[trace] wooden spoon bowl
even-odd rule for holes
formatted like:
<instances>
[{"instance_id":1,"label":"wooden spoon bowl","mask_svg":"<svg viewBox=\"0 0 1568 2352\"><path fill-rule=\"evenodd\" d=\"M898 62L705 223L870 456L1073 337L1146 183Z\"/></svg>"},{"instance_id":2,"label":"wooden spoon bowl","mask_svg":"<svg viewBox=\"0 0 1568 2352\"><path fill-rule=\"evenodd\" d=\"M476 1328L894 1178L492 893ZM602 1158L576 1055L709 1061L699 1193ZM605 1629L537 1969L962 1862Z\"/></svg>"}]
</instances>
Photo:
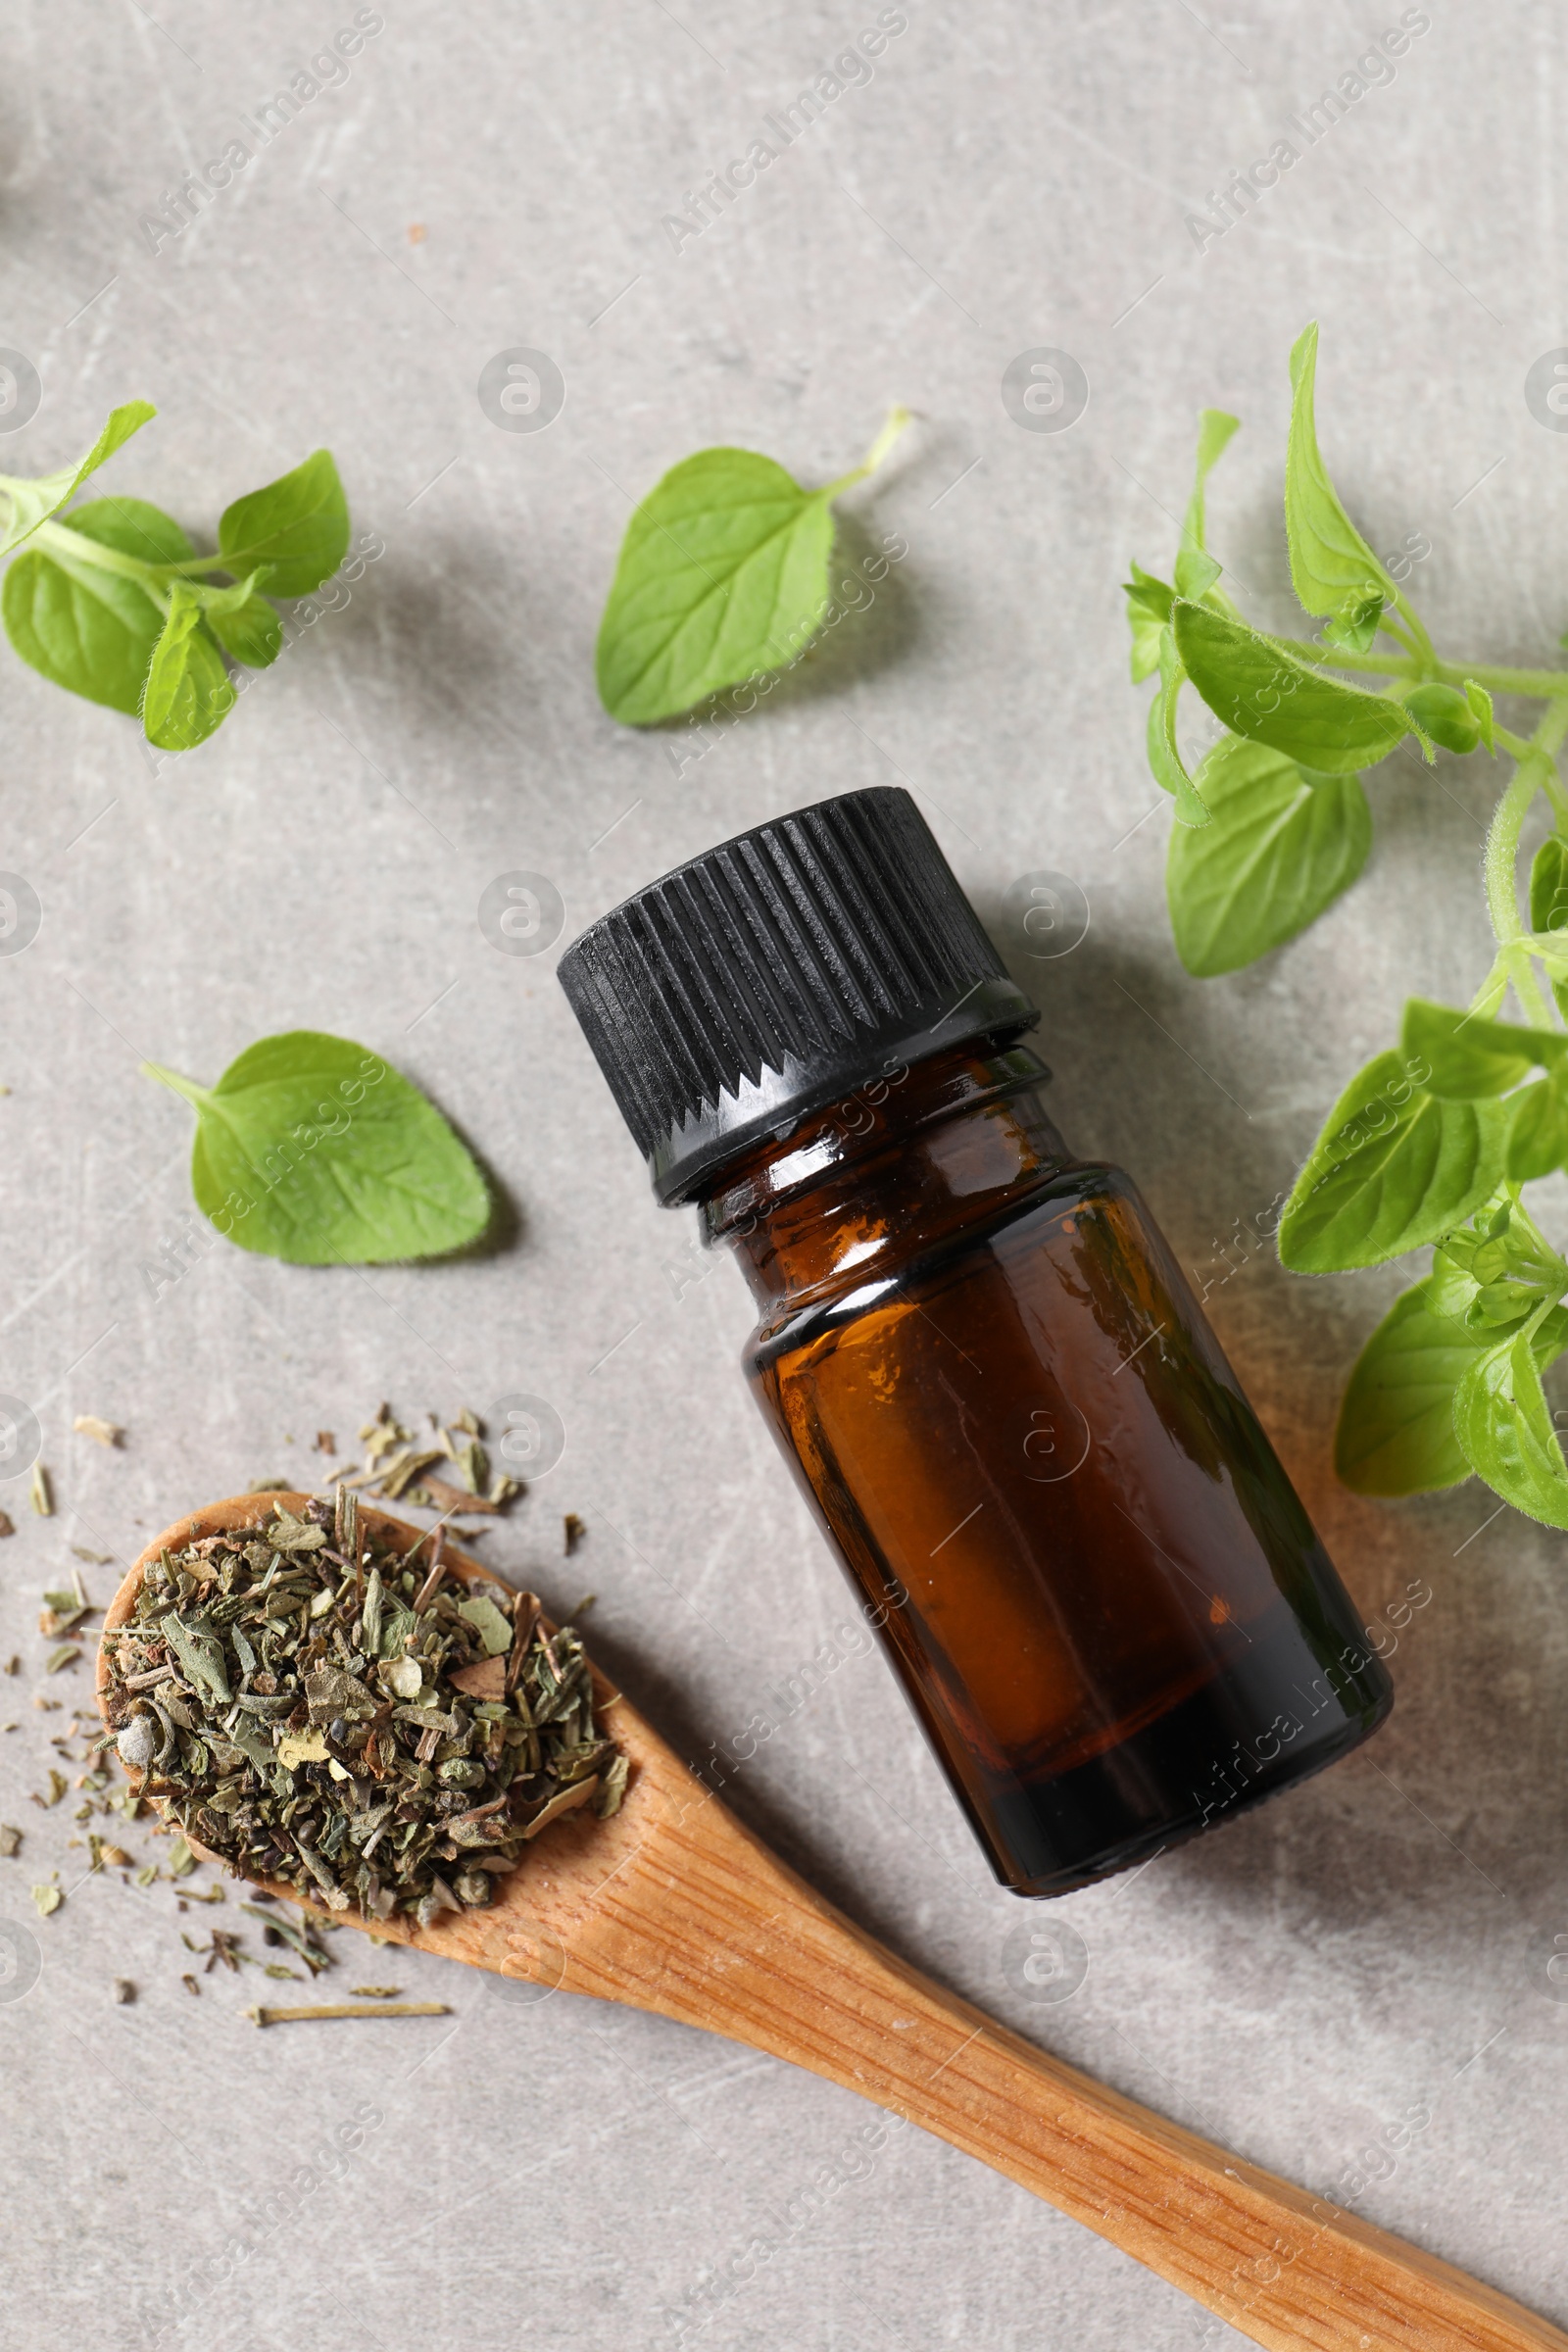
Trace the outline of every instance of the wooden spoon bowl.
<instances>
[{"instance_id":1,"label":"wooden spoon bowl","mask_svg":"<svg viewBox=\"0 0 1568 2352\"><path fill-rule=\"evenodd\" d=\"M550 1825L485 1908L445 1915L423 1930L405 1915L364 1923L370 1932L503 1975L630 2005L710 2030L815 2072L979 2158L1116 2245L1271 2352L1568 2352L1568 2335L1489 2286L1178 2127L1059 2061L930 1981L862 1933L768 1850L689 1771L672 1749L596 1671L596 1694L632 1768L622 1808L606 1822L580 1810ZM300 1514L305 1494L231 1497L181 1518L147 1546L108 1607L105 1631L126 1622L149 1562L199 1538L263 1523L276 1501ZM362 1508L362 1527L413 1541L418 1532L384 1514ZM501 1581L470 1557L448 1551L445 1562L464 1580ZM106 1706L108 1654L100 1647L97 1689ZM298 1903L297 1889L273 1882L267 1891Z\"/></svg>"}]
</instances>

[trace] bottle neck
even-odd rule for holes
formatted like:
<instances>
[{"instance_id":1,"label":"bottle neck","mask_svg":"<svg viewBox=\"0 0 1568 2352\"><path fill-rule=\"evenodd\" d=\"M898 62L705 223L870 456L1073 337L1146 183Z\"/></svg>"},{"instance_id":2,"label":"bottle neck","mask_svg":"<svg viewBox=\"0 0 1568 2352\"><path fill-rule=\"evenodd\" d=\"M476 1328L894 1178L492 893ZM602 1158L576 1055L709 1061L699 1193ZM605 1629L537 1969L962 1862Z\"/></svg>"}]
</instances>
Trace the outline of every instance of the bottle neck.
<instances>
[{"instance_id":1,"label":"bottle neck","mask_svg":"<svg viewBox=\"0 0 1568 2352\"><path fill-rule=\"evenodd\" d=\"M1039 1098L1051 1072L1027 1047L977 1052L973 1043L874 1079L727 1166L701 1203L707 1240L733 1246L760 1307L791 1306L825 1290L872 1282L916 1250L923 1250L1035 1186L1068 1161L1067 1150Z\"/></svg>"}]
</instances>

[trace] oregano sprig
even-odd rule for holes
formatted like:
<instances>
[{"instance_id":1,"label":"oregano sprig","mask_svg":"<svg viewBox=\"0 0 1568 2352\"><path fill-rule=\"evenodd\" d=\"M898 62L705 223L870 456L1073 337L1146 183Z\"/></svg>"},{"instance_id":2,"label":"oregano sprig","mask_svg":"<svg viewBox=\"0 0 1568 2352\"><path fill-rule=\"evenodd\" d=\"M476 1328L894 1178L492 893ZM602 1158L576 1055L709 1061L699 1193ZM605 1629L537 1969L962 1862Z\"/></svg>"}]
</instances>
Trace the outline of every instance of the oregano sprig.
<instances>
[{"instance_id":1,"label":"oregano sprig","mask_svg":"<svg viewBox=\"0 0 1568 2352\"><path fill-rule=\"evenodd\" d=\"M0 615L15 651L53 683L142 719L148 741L162 750L189 750L215 732L237 699L226 662L261 668L275 660L283 643L275 599L310 595L335 571L347 549L350 516L332 456L319 449L291 472L229 505L219 520L217 552L200 556L175 519L141 499L109 495L73 509L69 504L89 476L157 413L150 403L136 401L115 408L90 451L77 463L36 479L0 475L0 557L13 557L0 593Z\"/></svg>"},{"instance_id":2,"label":"oregano sprig","mask_svg":"<svg viewBox=\"0 0 1568 2352\"><path fill-rule=\"evenodd\" d=\"M1361 1350L1344 1397L1335 1452L1341 1478L1359 1493L1391 1496L1442 1489L1479 1473L1502 1498L1535 1518L1568 1531L1568 1465L1542 1379L1568 1347L1568 1265L1525 1208L1523 1188L1568 1166L1568 799L1555 757L1568 732L1568 672L1445 660L1402 585L1349 519L1323 461L1315 422L1316 325L1308 325L1294 347L1284 503L1292 583L1316 632L1286 636L1250 626L1226 594L1205 537L1206 477L1237 424L1215 410L1200 417L1197 474L1170 584L1134 564L1127 592L1134 681L1159 673L1147 736L1152 773L1176 799L1166 888L1176 945L1187 969L1203 978L1239 968L1298 935L1355 882L1369 855L1373 817L1361 777L1400 745L1509 761L1488 834L1483 877L1495 953L1468 1006L1409 1002L1399 1038L1348 1080L1296 1182L1278 1227L1281 1260L1300 1273L1352 1271L1430 1247L1431 1273L1401 1294ZM1189 774L1177 728L1181 691L1190 684L1227 731ZM1523 912L1518 870L1525 820L1544 796L1553 828L1533 858ZM1494 696L1536 698L1546 710L1529 738L1497 722ZM1502 1018L1510 992L1523 1020Z\"/></svg>"}]
</instances>

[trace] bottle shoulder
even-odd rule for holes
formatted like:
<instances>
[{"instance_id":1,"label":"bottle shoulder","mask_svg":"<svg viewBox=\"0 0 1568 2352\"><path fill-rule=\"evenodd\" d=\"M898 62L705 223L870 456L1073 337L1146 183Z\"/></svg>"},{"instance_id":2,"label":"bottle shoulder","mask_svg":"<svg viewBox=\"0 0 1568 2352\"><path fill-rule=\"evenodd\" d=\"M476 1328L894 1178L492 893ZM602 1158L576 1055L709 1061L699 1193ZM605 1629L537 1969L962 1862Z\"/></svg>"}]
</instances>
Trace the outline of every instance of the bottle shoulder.
<instances>
[{"instance_id":1,"label":"bottle shoulder","mask_svg":"<svg viewBox=\"0 0 1568 2352\"><path fill-rule=\"evenodd\" d=\"M958 1271L965 1256L988 1257L1013 1226L1063 1219L1096 1202L1136 1199L1136 1188L1124 1170L1105 1160L1070 1160L1042 1173L1034 1183L1009 1190L1004 1196L954 1204L941 1217L915 1218L898 1231L881 1233L874 1248L858 1256L847 1250L821 1279L796 1286L772 1301L746 1343L744 1355L754 1372L859 1315L896 1304L902 1294L921 1290Z\"/></svg>"}]
</instances>

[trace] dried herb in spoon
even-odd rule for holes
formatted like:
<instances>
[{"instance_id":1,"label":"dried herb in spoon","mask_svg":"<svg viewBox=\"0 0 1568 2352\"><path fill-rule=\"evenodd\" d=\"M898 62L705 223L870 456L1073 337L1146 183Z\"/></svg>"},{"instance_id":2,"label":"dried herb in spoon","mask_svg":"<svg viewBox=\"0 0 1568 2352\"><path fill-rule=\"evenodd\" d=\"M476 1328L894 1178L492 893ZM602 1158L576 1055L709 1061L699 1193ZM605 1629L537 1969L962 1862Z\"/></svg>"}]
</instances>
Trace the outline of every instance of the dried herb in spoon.
<instances>
[{"instance_id":1,"label":"dried herb in spoon","mask_svg":"<svg viewBox=\"0 0 1568 2352\"><path fill-rule=\"evenodd\" d=\"M121 1759L182 1831L247 1877L289 1884L308 1899L382 1921L405 1912L426 1927L443 1911L479 1907L548 1823L587 1802L604 1818L618 1808L627 1763L598 1723L587 1655L570 1626L547 1634L535 1598L496 1585L472 1586L382 1531L361 1529L355 1495L341 1493L336 1506L313 1501L299 1519L279 1502L266 1522L166 1550L146 1571L131 1619L109 1635L108 1720Z\"/></svg>"}]
</instances>

